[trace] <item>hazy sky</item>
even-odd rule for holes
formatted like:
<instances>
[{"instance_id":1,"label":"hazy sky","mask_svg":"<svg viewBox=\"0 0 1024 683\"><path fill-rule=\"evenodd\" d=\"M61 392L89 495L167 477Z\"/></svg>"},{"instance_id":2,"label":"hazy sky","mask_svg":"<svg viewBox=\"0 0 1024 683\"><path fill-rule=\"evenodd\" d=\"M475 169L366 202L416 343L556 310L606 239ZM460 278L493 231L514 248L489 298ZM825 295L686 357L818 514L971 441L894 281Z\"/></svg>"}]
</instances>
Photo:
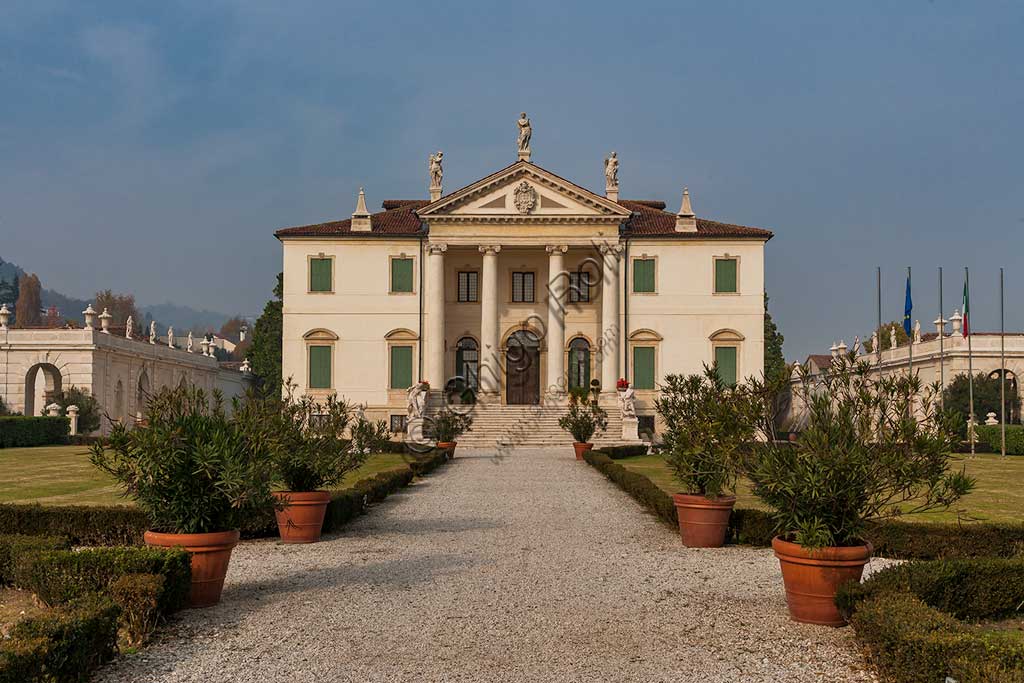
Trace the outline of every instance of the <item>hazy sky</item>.
<instances>
[{"instance_id":1,"label":"hazy sky","mask_svg":"<svg viewBox=\"0 0 1024 683\"><path fill-rule=\"evenodd\" d=\"M971 266L976 330L997 327L997 266L1007 266L1008 327L1022 328L1024 221L1024 77L1024 3L1016 2L555 2L263 2L255 0L183 2L5 0L0 7L0 256L39 273L44 285L80 297L105 287L134 292L143 304L171 302L254 315L269 296L281 262L275 228L349 216L360 184L375 209L384 198L426 197L428 153L444 149L447 191L473 181L515 160L515 119L524 109L532 118L534 162L596 191L603 191L602 158L618 150L623 198L663 198L674 210L682 185L690 186L697 215L776 230L766 252L767 287L789 359L828 348L834 338L870 333L875 316L874 267L883 266L885 318L902 318L904 268L914 266L916 311L927 331L936 315L936 266L945 266L947 312L959 302L963 265Z\"/></svg>"}]
</instances>

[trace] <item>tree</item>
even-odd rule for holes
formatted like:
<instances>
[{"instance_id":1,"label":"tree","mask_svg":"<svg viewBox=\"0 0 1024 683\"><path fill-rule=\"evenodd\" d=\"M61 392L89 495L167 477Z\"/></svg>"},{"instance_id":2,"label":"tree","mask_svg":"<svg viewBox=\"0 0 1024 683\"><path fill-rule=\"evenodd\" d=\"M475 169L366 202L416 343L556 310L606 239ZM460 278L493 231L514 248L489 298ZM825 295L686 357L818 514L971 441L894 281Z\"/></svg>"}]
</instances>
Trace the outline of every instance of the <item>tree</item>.
<instances>
[{"instance_id":1,"label":"tree","mask_svg":"<svg viewBox=\"0 0 1024 683\"><path fill-rule=\"evenodd\" d=\"M108 289L96 292L94 308L101 313L105 308L113 317L110 323L114 326L125 326L129 315L137 326L141 323L134 295L128 294L117 294Z\"/></svg>"},{"instance_id":2,"label":"tree","mask_svg":"<svg viewBox=\"0 0 1024 683\"><path fill-rule=\"evenodd\" d=\"M966 424L970 410L970 390L968 374L958 374L943 391L943 403L945 410L954 412L957 416L956 429L962 440L967 438ZM990 377L983 373L977 373L974 378L973 387L975 420L979 423L983 423L988 412L994 412L998 418L1001 412L1000 389L1000 381L998 377ZM1017 412L1020 403L1018 393L1007 379L1006 386L1006 403L1008 424L1011 416Z\"/></svg>"},{"instance_id":3,"label":"tree","mask_svg":"<svg viewBox=\"0 0 1024 683\"><path fill-rule=\"evenodd\" d=\"M261 316L257 319L252 336L252 343L249 355L254 374L261 382L264 390L271 395L280 395L283 387L282 368L283 293L283 273L279 273L274 291L274 298L267 302Z\"/></svg>"},{"instance_id":4,"label":"tree","mask_svg":"<svg viewBox=\"0 0 1024 683\"><path fill-rule=\"evenodd\" d=\"M890 336L892 328L896 328L897 346L904 346L908 344L910 339L904 330L901 322L891 321L882 325L877 330L881 348L883 351L891 348L891 341ZM867 351L871 353L876 351L872 347L870 335L864 342L864 346Z\"/></svg>"},{"instance_id":5,"label":"tree","mask_svg":"<svg viewBox=\"0 0 1024 683\"><path fill-rule=\"evenodd\" d=\"M10 306L14 306L19 297L19 278L15 275L9 281L0 277L0 304L7 304Z\"/></svg>"},{"instance_id":6,"label":"tree","mask_svg":"<svg viewBox=\"0 0 1024 683\"><path fill-rule=\"evenodd\" d=\"M252 342L251 337L237 344L231 354L231 361L243 361L250 353Z\"/></svg>"},{"instance_id":7,"label":"tree","mask_svg":"<svg viewBox=\"0 0 1024 683\"><path fill-rule=\"evenodd\" d=\"M41 283L36 274L23 274L19 281L19 294L15 308L15 318L19 327L37 327L42 324L41 311Z\"/></svg>"},{"instance_id":8,"label":"tree","mask_svg":"<svg viewBox=\"0 0 1024 683\"><path fill-rule=\"evenodd\" d=\"M767 381L771 383L783 377L787 372L787 366L783 354L783 348L784 336L779 332L778 328L768 310L769 297L765 293L764 298L764 374Z\"/></svg>"},{"instance_id":9,"label":"tree","mask_svg":"<svg viewBox=\"0 0 1024 683\"><path fill-rule=\"evenodd\" d=\"M220 329L218 336L224 339L237 343L240 339L240 331L243 326L247 326L245 319L240 316L234 316L225 322Z\"/></svg>"},{"instance_id":10,"label":"tree","mask_svg":"<svg viewBox=\"0 0 1024 683\"><path fill-rule=\"evenodd\" d=\"M100 426L100 405L87 389L82 389L72 386L53 399L61 408L61 414L67 414L66 410L69 405L76 405L79 409L77 429L80 434L86 434L98 430Z\"/></svg>"}]
</instances>

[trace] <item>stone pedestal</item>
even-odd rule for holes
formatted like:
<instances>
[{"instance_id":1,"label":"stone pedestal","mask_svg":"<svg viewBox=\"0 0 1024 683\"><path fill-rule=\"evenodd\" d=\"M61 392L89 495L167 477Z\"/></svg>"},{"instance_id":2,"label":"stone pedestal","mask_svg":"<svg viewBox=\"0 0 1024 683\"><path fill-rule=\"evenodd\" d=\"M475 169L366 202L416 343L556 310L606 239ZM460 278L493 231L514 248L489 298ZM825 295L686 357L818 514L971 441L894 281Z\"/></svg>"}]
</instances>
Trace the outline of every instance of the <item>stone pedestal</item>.
<instances>
[{"instance_id":1,"label":"stone pedestal","mask_svg":"<svg viewBox=\"0 0 1024 683\"><path fill-rule=\"evenodd\" d=\"M406 441L412 444L418 444L425 443L423 432L424 418L413 418L408 420L406 430Z\"/></svg>"},{"instance_id":2,"label":"stone pedestal","mask_svg":"<svg viewBox=\"0 0 1024 683\"><path fill-rule=\"evenodd\" d=\"M638 430L639 419L635 417L622 417L622 440L629 442L635 442L640 441Z\"/></svg>"},{"instance_id":3,"label":"stone pedestal","mask_svg":"<svg viewBox=\"0 0 1024 683\"><path fill-rule=\"evenodd\" d=\"M69 433L72 437L78 434L78 418L79 408L75 405L69 405L67 408L67 415L69 419Z\"/></svg>"}]
</instances>

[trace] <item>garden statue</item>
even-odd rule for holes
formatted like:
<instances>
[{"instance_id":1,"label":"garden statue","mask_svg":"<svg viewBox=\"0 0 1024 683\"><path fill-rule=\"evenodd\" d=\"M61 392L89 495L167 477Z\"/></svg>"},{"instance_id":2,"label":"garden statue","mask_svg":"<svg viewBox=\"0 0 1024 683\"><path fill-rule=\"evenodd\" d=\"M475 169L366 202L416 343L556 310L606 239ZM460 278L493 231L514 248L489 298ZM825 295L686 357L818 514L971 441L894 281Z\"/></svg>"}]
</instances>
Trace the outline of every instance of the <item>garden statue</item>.
<instances>
[{"instance_id":1,"label":"garden statue","mask_svg":"<svg viewBox=\"0 0 1024 683\"><path fill-rule=\"evenodd\" d=\"M439 188L442 186L443 172L442 162L443 160L443 152L439 151L437 153L429 156L429 168L431 187Z\"/></svg>"},{"instance_id":2,"label":"garden statue","mask_svg":"<svg viewBox=\"0 0 1024 683\"><path fill-rule=\"evenodd\" d=\"M531 123L525 112L522 112L520 117L517 122L519 128L518 139L518 150L521 157L525 156L527 160L530 152L530 143L532 136L532 128Z\"/></svg>"},{"instance_id":3,"label":"garden statue","mask_svg":"<svg viewBox=\"0 0 1024 683\"><path fill-rule=\"evenodd\" d=\"M174 348L174 335L173 326L169 326L167 334L168 342L168 348Z\"/></svg>"},{"instance_id":4,"label":"garden statue","mask_svg":"<svg viewBox=\"0 0 1024 683\"><path fill-rule=\"evenodd\" d=\"M617 153L613 151L608 158L606 158L604 163L606 182L606 188L618 188L619 184L618 177L618 171L619 161L617 158Z\"/></svg>"},{"instance_id":5,"label":"garden statue","mask_svg":"<svg viewBox=\"0 0 1024 683\"><path fill-rule=\"evenodd\" d=\"M898 345L897 340L896 326L894 324L890 329L890 349L896 349Z\"/></svg>"},{"instance_id":6,"label":"garden statue","mask_svg":"<svg viewBox=\"0 0 1024 683\"><path fill-rule=\"evenodd\" d=\"M852 350L853 355L855 356L859 355L862 349L861 341L860 340L859 335L856 335Z\"/></svg>"},{"instance_id":7,"label":"garden statue","mask_svg":"<svg viewBox=\"0 0 1024 683\"><path fill-rule=\"evenodd\" d=\"M151 322L149 334L149 344L155 344L157 335L156 330L156 324L155 320Z\"/></svg>"},{"instance_id":8,"label":"garden statue","mask_svg":"<svg viewBox=\"0 0 1024 683\"><path fill-rule=\"evenodd\" d=\"M126 322L126 332L125 336L128 340L132 338L133 326L133 316L129 315Z\"/></svg>"},{"instance_id":9,"label":"garden statue","mask_svg":"<svg viewBox=\"0 0 1024 683\"><path fill-rule=\"evenodd\" d=\"M408 389L407 400L407 412L409 420L424 418L426 407L428 387L425 382L418 382Z\"/></svg>"},{"instance_id":10,"label":"garden statue","mask_svg":"<svg viewBox=\"0 0 1024 683\"><path fill-rule=\"evenodd\" d=\"M913 330L913 344L919 344L922 342L921 333L921 324L919 319L915 323Z\"/></svg>"},{"instance_id":11,"label":"garden statue","mask_svg":"<svg viewBox=\"0 0 1024 683\"><path fill-rule=\"evenodd\" d=\"M627 385L625 389L619 393L619 401L621 416L624 418L636 418L635 397L635 391L631 385Z\"/></svg>"},{"instance_id":12,"label":"garden statue","mask_svg":"<svg viewBox=\"0 0 1024 683\"><path fill-rule=\"evenodd\" d=\"M190 330L187 337L186 350L189 353L193 353L194 340L193 339L192 331Z\"/></svg>"},{"instance_id":13,"label":"garden statue","mask_svg":"<svg viewBox=\"0 0 1024 683\"><path fill-rule=\"evenodd\" d=\"M871 347L873 352L878 353L880 350L880 345L879 347L880 341L877 329L872 335L871 341L872 347Z\"/></svg>"}]
</instances>

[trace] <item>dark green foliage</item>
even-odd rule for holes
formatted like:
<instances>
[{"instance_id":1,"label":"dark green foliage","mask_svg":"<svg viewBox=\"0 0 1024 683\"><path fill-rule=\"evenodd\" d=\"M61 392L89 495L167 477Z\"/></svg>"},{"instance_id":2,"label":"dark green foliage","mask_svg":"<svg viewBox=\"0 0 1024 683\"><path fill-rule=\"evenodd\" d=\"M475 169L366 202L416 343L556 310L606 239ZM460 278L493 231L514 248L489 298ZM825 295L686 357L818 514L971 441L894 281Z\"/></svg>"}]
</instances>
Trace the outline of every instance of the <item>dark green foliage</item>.
<instances>
[{"instance_id":1,"label":"dark green foliage","mask_svg":"<svg viewBox=\"0 0 1024 683\"><path fill-rule=\"evenodd\" d=\"M110 547L106 548L89 548L76 551L60 550L44 551L21 557L15 569L15 585L36 594L41 601L50 606L62 605L90 593L108 593L112 583L122 576L129 574L159 574L166 579L159 597L160 613L169 613L183 608L188 594L191 578L190 558L187 552L180 549L137 547Z\"/></svg>"},{"instance_id":2,"label":"dark green foliage","mask_svg":"<svg viewBox=\"0 0 1024 683\"><path fill-rule=\"evenodd\" d=\"M273 471L266 444L247 435L225 415L217 395L211 408L203 391L190 386L180 386L173 389L163 389L149 400L145 413L148 426L129 430L115 422L107 442L95 444L90 451L93 464L114 477L149 516L153 530L174 533L205 533L239 528L254 514L275 504L270 492Z\"/></svg>"},{"instance_id":3,"label":"dark green foliage","mask_svg":"<svg viewBox=\"0 0 1024 683\"><path fill-rule=\"evenodd\" d=\"M1024 557L1024 523L1012 523L973 522L964 524L918 524L893 520L868 526L867 537L872 543L877 555L901 559L919 559L923 560L969 558L1001 558Z\"/></svg>"},{"instance_id":4,"label":"dark green foliage","mask_svg":"<svg viewBox=\"0 0 1024 683\"><path fill-rule=\"evenodd\" d=\"M863 539L868 524L875 520L948 507L972 489L975 481L953 466L956 458L950 455L953 439L952 416L939 410L935 387L924 390L917 376L891 375L879 378L867 362L856 360L852 355L835 360L831 372L816 386L801 387L801 399L810 407L807 426L796 443L770 441L752 452L746 474L753 483L753 493L772 508L779 532L806 547L859 545Z\"/></svg>"},{"instance_id":5,"label":"dark green foliage","mask_svg":"<svg viewBox=\"0 0 1024 683\"><path fill-rule=\"evenodd\" d=\"M598 400L595 393L594 398L588 398L586 394L572 392L569 396L569 407L567 413L559 418L559 426L571 434L577 443L587 443L597 433L603 432L607 427L607 412L598 405Z\"/></svg>"},{"instance_id":6,"label":"dark green foliage","mask_svg":"<svg viewBox=\"0 0 1024 683\"><path fill-rule=\"evenodd\" d=\"M360 416L356 420L350 429L351 443L350 447L353 452L363 454L369 454L389 452L404 452L404 445L396 451L391 448L391 434L387 423L382 420L372 421Z\"/></svg>"},{"instance_id":7,"label":"dark green foliage","mask_svg":"<svg viewBox=\"0 0 1024 683\"><path fill-rule=\"evenodd\" d=\"M160 599L166 580L164 575L139 573L122 575L110 584L109 588L111 597L121 610L119 621L127 643L130 647L136 647L145 643L155 628L161 615L160 606Z\"/></svg>"},{"instance_id":8,"label":"dark green foliage","mask_svg":"<svg viewBox=\"0 0 1024 683\"><path fill-rule=\"evenodd\" d=\"M729 386L724 382L715 368L704 365L704 374L685 376L674 374L666 376L655 406L665 426L663 432L663 454L683 492L713 498L733 492L742 463L742 447L754 438L759 401L755 401L745 385Z\"/></svg>"},{"instance_id":9,"label":"dark green foliage","mask_svg":"<svg viewBox=\"0 0 1024 683\"><path fill-rule=\"evenodd\" d=\"M0 643L0 683L85 683L95 668L113 656L116 648L118 608L109 598L90 594L63 608L18 622L12 629L10 640Z\"/></svg>"},{"instance_id":10,"label":"dark green foliage","mask_svg":"<svg viewBox=\"0 0 1024 683\"><path fill-rule=\"evenodd\" d=\"M634 445L608 446L593 449L593 452L603 454L614 460L646 455L649 449L648 444L638 444Z\"/></svg>"},{"instance_id":11,"label":"dark green foliage","mask_svg":"<svg viewBox=\"0 0 1024 683\"><path fill-rule=\"evenodd\" d=\"M978 450L987 450L994 453L1001 453L1001 425L981 425L976 427L977 440L984 446ZM1007 424L1005 428L1006 432L1006 455L1024 455L1024 426Z\"/></svg>"},{"instance_id":12,"label":"dark green foliage","mask_svg":"<svg viewBox=\"0 0 1024 683\"><path fill-rule=\"evenodd\" d=\"M862 584L848 584L840 589L836 599L837 605L856 630L857 637L869 650L886 680L902 683L926 683L945 680L946 675L965 682L1001 683L1024 680L1024 640L964 623L958 619L973 621L1017 615L1024 600L1024 560L975 559L971 560L916 562L889 568L872 576Z\"/></svg>"},{"instance_id":13,"label":"dark green foliage","mask_svg":"<svg viewBox=\"0 0 1024 683\"><path fill-rule=\"evenodd\" d=\"M446 406L430 419L430 431L437 442L455 442L464 433L470 431L473 420L471 415Z\"/></svg>"},{"instance_id":14,"label":"dark green foliage","mask_svg":"<svg viewBox=\"0 0 1024 683\"><path fill-rule=\"evenodd\" d=\"M943 392L944 409L955 413L957 434L962 440L967 438L966 424L970 410L970 382L967 374L959 374L947 385ZM974 378L973 387L975 415L977 423L982 423L989 412L994 412L998 420L1001 412L1000 383L999 378L990 378L984 373L977 373ZM1009 424L1009 416L1018 413L1020 404L1019 396L1012 390L1010 382L1006 382L1006 405ZM998 452L998 439L997 444L996 452Z\"/></svg>"},{"instance_id":15,"label":"dark green foliage","mask_svg":"<svg viewBox=\"0 0 1024 683\"><path fill-rule=\"evenodd\" d=\"M283 273L279 273L273 293L275 297L267 302L262 314L255 323L249 355L254 374L260 380L263 391L268 395L280 396L282 391L283 383L281 360L282 356L283 302Z\"/></svg>"},{"instance_id":16,"label":"dark green foliage","mask_svg":"<svg viewBox=\"0 0 1024 683\"><path fill-rule=\"evenodd\" d=\"M68 549L70 545L65 538L58 537L38 536L19 534L12 534L8 535L0 535L0 586L14 583L14 569L19 558L30 553L46 550Z\"/></svg>"},{"instance_id":17,"label":"dark green foliage","mask_svg":"<svg viewBox=\"0 0 1024 683\"><path fill-rule=\"evenodd\" d=\"M2 396L0 399L0 417L12 416L12 414L10 410L4 401Z\"/></svg>"},{"instance_id":18,"label":"dark green foliage","mask_svg":"<svg viewBox=\"0 0 1024 683\"><path fill-rule=\"evenodd\" d=\"M883 323L880 327L876 328L879 340L879 345L883 351L891 348L891 331L893 327L896 330L897 346L901 347L905 346L909 343L910 339L903 328L902 322L892 321L887 323ZM865 350L871 353L876 353L876 349L872 348L872 336L868 335L865 339L864 346Z\"/></svg>"},{"instance_id":19,"label":"dark green foliage","mask_svg":"<svg viewBox=\"0 0 1024 683\"><path fill-rule=\"evenodd\" d=\"M99 429L101 416L99 403L90 393L87 389L82 389L72 386L64 390L52 401L61 407L61 414L66 415L67 406L74 405L79 408L78 421L77 427L79 434L87 434Z\"/></svg>"},{"instance_id":20,"label":"dark green foliage","mask_svg":"<svg viewBox=\"0 0 1024 683\"><path fill-rule=\"evenodd\" d=\"M0 533L7 534L17 533L35 536L59 536L67 539L72 545L87 546L135 545L142 544L142 535L149 527L149 519L145 512L137 508L126 506L42 506L38 504L0 504Z\"/></svg>"},{"instance_id":21,"label":"dark green foliage","mask_svg":"<svg viewBox=\"0 0 1024 683\"><path fill-rule=\"evenodd\" d=\"M780 382L788 379L789 373L783 354L783 347L784 337L778 330L777 326L772 317L768 312L768 296L765 292L764 299L764 373L768 383Z\"/></svg>"},{"instance_id":22,"label":"dark green foliage","mask_svg":"<svg viewBox=\"0 0 1024 683\"><path fill-rule=\"evenodd\" d=\"M64 417L34 416L2 416L0 420L0 448L11 447L27 447L58 444L64 443L68 436L70 424L68 418Z\"/></svg>"}]
</instances>

